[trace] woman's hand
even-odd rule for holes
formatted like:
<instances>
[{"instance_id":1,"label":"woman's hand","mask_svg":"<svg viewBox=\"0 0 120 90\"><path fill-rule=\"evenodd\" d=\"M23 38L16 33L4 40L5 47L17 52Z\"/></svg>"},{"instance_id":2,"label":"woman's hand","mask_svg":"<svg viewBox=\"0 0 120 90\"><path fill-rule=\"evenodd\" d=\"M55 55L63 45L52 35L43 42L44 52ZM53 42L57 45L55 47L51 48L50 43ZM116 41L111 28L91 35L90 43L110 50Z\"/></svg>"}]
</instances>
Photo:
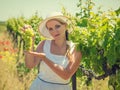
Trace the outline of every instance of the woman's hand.
<instances>
[{"instance_id":1,"label":"woman's hand","mask_svg":"<svg viewBox=\"0 0 120 90\"><path fill-rule=\"evenodd\" d=\"M46 57L45 53L41 53L30 51L25 51L24 50L25 54L29 54L39 58L42 59L46 58Z\"/></svg>"}]
</instances>

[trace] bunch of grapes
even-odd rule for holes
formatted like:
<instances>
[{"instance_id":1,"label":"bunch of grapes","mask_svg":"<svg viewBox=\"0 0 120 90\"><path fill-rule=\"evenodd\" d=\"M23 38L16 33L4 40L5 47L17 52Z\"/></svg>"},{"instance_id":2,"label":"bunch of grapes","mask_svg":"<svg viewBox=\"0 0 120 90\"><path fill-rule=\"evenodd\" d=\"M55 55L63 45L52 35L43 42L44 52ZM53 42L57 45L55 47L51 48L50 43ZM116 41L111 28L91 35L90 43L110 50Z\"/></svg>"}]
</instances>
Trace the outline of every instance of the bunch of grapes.
<instances>
[{"instance_id":1,"label":"bunch of grapes","mask_svg":"<svg viewBox=\"0 0 120 90\"><path fill-rule=\"evenodd\" d=\"M31 26L27 25L25 25L22 30L23 30L23 34L24 46L24 50L28 51L32 50L33 46L34 32Z\"/></svg>"}]
</instances>

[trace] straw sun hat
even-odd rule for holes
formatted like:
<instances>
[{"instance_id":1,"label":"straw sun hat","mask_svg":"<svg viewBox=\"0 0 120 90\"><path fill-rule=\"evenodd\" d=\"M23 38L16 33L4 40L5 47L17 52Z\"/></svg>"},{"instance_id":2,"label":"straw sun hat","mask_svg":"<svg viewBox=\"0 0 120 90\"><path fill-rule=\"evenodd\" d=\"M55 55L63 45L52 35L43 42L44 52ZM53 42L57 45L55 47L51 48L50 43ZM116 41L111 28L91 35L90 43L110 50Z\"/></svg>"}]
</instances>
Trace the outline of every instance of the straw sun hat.
<instances>
[{"instance_id":1,"label":"straw sun hat","mask_svg":"<svg viewBox=\"0 0 120 90\"><path fill-rule=\"evenodd\" d=\"M46 26L47 21L51 20L52 19L56 19L62 22L69 24L67 23L68 19L68 18L64 16L63 15L61 12L54 12L50 14L40 23L39 28L39 30L40 34L46 38L50 39L54 39L53 38L50 34Z\"/></svg>"}]
</instances>

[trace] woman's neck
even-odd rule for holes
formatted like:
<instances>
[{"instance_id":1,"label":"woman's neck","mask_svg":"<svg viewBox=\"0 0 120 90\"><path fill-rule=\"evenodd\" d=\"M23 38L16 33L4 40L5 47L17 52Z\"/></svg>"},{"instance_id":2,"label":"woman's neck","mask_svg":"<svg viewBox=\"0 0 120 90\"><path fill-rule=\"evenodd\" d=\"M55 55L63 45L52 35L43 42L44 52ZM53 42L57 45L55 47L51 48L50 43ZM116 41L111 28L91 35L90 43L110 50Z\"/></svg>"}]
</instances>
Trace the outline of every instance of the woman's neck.
<instances>
[{"instance_id":1,"label":"woman's neck","mask_svg":"<svg viewBox=\"0 0 120 90\"><path fill-rule=\"evenodd\" d=\"M58 48L62 48L62 47L66 46L66 39L60 39L58 40L54 40L54 45L58 47Z\"/></svg>"}]
</instances>

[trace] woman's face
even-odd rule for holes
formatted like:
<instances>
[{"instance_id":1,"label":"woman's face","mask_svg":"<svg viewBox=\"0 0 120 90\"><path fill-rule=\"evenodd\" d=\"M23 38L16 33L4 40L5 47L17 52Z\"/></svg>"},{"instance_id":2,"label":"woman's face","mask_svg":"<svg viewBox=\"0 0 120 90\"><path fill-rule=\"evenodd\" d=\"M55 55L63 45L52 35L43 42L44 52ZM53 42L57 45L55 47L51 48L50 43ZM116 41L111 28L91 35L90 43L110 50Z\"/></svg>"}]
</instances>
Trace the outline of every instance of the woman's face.
<instances>
[{"instance_id":1,"label":"woman's face","mask_svg":"<svg viewBox=\"0 0 120 90\"><path fill-rule=\"evenodd\" d=\"M62 23L57 20L56 20L52 19L54 20L49 20L46 24L47 29L48 29L50 34L51 34L54 39L63 38L65 38L65 36L66 24L64 23Z\"/></svg>"}]
</instances>

